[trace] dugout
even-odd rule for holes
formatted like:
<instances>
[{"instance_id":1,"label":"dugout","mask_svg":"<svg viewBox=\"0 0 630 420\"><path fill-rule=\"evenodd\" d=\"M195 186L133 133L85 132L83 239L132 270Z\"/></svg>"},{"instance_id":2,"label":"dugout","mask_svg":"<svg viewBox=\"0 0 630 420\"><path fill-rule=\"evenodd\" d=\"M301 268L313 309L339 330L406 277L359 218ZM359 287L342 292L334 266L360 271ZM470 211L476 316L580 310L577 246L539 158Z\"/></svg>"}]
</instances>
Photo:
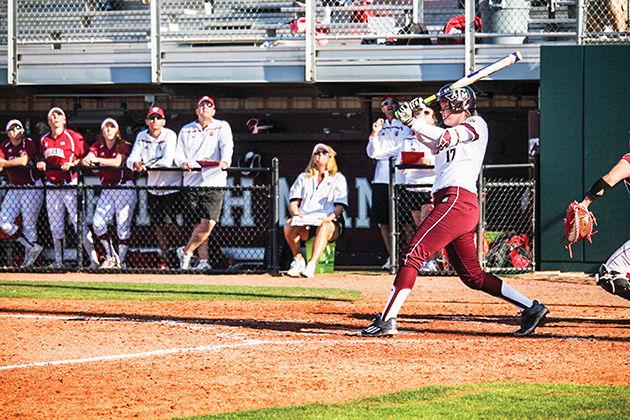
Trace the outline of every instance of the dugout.
<instances>
[{"instance_id":1,"label":"dugout","mask_svg":"<svg viewBox=\"0 0 630 420\"><path fill-rule=\"evenodd\" d=\"M580 201L592 184L612 167L629 148L630 132L630 102L627 97L630 90L630 45L541 46L540 105L541 116L540 159L540 269L545 270L582 271L593 272L615 250L628 239L630 232L630 196L622 185L617 185L590 207L598 219L598 233L593 236L593 245L584 241L574 245L572 259L560 243L566 206L573 200Z\"/></svg>"}]
</instances>

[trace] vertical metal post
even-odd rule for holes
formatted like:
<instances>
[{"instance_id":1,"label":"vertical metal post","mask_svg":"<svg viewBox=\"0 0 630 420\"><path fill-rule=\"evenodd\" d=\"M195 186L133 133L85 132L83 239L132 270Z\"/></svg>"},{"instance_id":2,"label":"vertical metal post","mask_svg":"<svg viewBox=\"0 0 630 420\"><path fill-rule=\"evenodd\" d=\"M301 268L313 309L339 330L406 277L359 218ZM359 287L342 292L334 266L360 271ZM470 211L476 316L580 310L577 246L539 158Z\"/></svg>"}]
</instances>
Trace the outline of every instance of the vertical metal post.
<instances>
[{"instance_id":1,"label":"vertical metal post","mask_svg":"<svg viewBox=\"0 0 630 420\"><path fill-rule=\"evenodd\" d=\"M18 81L17 68L17 0L8 0L7 5L7 83L10 85L17 85Z\"/></svg>"},{"instance_id":2,"label":"vertical metal post","mask_svg":"<svg viewBox=\"0 0 630 420\"><path fill-rule=\"evenodd\" d=\"M162 79L161 47L160 24L160 0L154 0L150 2L150 16L151 26L150 37L151 59L151 79L152 83L161 83Z\"/></svg>"},{"instance_id":3,"label":"vertical metal post","mask_svg":"<svg viewBox=\"0 0 630 420\"><path fill-rule=\"evenodd\" d=\"M316 0L306 0L305 9L306 28L305 37L305 81L311 83L316 82L316 52L315 48L316 42L316 33L315 29L316 19L315 6Z\"/></svg>"},{"instance_id":4,"label":"vertical metal post","mask_svg":"<svg viewBox=\"0 0 630 420\"><path fill-rule=\"evenodd\" d=\"M396 157L389 157L389 176L388 195L389 207L389 221L390 231L389 235L390 249L390 261L391 263L390 274L395 274L398 270L398 248L397 244L398 230L396 214L396 200L395 183Z\"/></svg>"},{"instance_id":5,"label":"vertical metal post","mask_svg":"<svg viewBox=\"0 0 630 420\"><path fill-rule=\"evenodd\" d=\"M272 158L271 187L270 196L271 206L270 235L271 275L279 275L280 266L279 259L280 259L279 250L279 214L280 202L279 179L279 161L277 157Z\"/></svg>"},{"instance_id":6,"label":"vertical metal post","mask_svg":"<svg viewBox=\"0 0 630 420\"><path fill-rule=\"evenodd\" d=\"M576 38L577 36L576 42L579 46L583 44L584 36L584 22L586 14L586 4L587 4L585 0L577 0L577 31Z\"/></svg>"},{"instance_id":7,"label":"vertical metal post","mask_svg":"<svg viewBox=\"0 0 630 420\"><path fill-rule=\"evenodd\" d=\"M475 27L474 23L475 13L475 0L465 0L465 23L466 21L465 30L465 62L464 75L473 72L475 68Z\"/></svg>"},{"instance_id":8,"label":"vertical metal post","mask_svg":"<svg viewBox=\"0 0 630 420\"><path fill-rule=\"evenodd\" d=\"M421 22L424 20L423 15L423 11L421 5L421 0L413 0L412 3L412 16L411 23L416 24Z\"/></svg>"},{"instance_id":9,"label":"vertical metal post","mask_svg":"<svg viewBox=\"0 0 630 420\"><path fill-rule=\"evenodd\" d=\"M477 185L478 191L478 203L480 215L479 219L479 223L477 227L477 255L479 263L482 268L484 267L483 248L483 237L485 229L485 211L484 170L484 165L482 165L478 179Z\"/></svg>"},{"instance_id":10,"label":"vertical metal post","mask_svg":"<svg viewBox=\"0 0 630 420\"><path fill-rule=\"evenodd\" d=\"M85 206L84 205L85 196L84 191L84 182L82 169L78 169L78 181L76 189L77 199L77 224L76 228L77 240L76 247L78 272L84 268L83 251L83 243L84 233L86 236L88 232L84 232L84 228L88 228L84 222L85 218L84 211Z\"/></svg>"},{"instance_id":11,"label":"vertical metal post","mask_svg":"<svg viewBox=\"0 0 630 420\"><path fill-rule=\"evenodd\" d=\"M533 237L531 242L532 252L532 271L536 271L536 254L537 250L536 243L536 216L537 202L538 202L536 197L538 189L539 171L539 165L537 160L537 164L533 165L532 189L531 193L532 199L532 233ZM535 157L538 158L538 156Z\"/></svg>"}]
</instances>

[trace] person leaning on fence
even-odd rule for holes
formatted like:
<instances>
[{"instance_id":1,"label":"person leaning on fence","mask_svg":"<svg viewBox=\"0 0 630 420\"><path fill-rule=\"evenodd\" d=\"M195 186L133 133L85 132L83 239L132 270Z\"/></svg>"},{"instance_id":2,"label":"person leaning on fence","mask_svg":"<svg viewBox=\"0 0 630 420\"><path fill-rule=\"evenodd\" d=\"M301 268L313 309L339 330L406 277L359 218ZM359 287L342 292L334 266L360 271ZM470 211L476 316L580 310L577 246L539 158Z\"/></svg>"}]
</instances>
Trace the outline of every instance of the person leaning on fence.
<instances>
[{"instance_id":1,"label":"person leaning on fence","mask_svg":"<svg viewBox=\"0 0 630 420\"><path fill-rule=\"evenodd\" d=\"M400 225L405 234L405 239L410 240L413 233L432 210L431 187L435 181L435 168L404 168L396 171L396 183L400 185L406 185L403 194L402 201L405 205L399 214ZM404 139L398 162L404 164L431 166L435 165L435 158L431 150L417 138L412 131L409 136ZM439 268L433 256L423 263L422 271L434 271ZM433 118L433 125L439 124L433 112L427 111L429 118ZM414 184L424 186L413 187Z\"/></svg>"},{"instance_id":2,"label":"person leaning on fence","mask_svg":"<svg viewBox=\"0 0 630 420\"><path fill-rule=\"evenodd\" d=\"M93 229L105 252L105 259L99 268L119 268L124 267L126 255L129 248L129 242L131 234L131 223L137 199L136 192L133 188L133 173L123 166L130 152L130 144L122 138L117 121L112 118L106 118L101 124L101 133L96 142L89 148L89 152L82 160L83 165L91 167L99 166L104 169L99 170L100 181L103 188L100 194L93 217ZM108 225L116 216L116 223L118 242L118 252L116 252L111 238L108 232ZM121 186L129 187L129 189L111 189L106 187ZM115 170L109 168L121 168Z\"/></svg>"},{"instance_id":3,"label":"person leaning on fence","mask_svg":"<svg viewBox=\"0 0 630 420\"><path fill-rule=\"evenodd\" d=\"M309 163L305 171L299 175L290 190L289 218L286 222L284 228L284 235L294 258L286 275L293 277L300 277L313 278L315 274L315 267L327 244L338 240L343 231L344 225L343 214L348 205L348 192L346 178L339 172L335 158L336 154L333 148L325 144L319 143L313 149ZM315 236L311 260L307 264L300 250L300 243Z\"/></svg>"},{"instance_id":4,"label":"person leaning on fence","mask_svg":"<svg viewBox=\"0 0 630 420\"><path fill-rule=\"evenodd\" d=\"M369 326L362 330L362 335L371 337L390 336L397 333L396 320L398 313L411 291L424 261L441 249L446 246L449 261L465 285L502 299L514 305L521 311L521 328L514 333L519 337L531 334L548 313L548 309L542 304L525 296L498 277L483 271L479 263L474 238L480 215L476 186L488 141L488 125L476 111L476 96L470 87L452 89L447 85L440 89L438 96L441 116L446 129L434 125L433 110L420 101L413 104L406 103L401 105L397 114L401 121L410 126L422 142L430 148L435 156L436 179L432 189L434 208L418 228L401 259L399 269L383 312L377 316ZM416 107L425 110L415 119L413 112Z\"/></svg>"},{"instance_id":5,"label":"person leaning on fence","mask_svg":"<svg viewBox=\"0 0 630 420\"><path fill-rule=\"evenodd\" d=\"M60 107L52 107L48 113L48 123L51 130L44 134L40 141L40 153L44 160L37 163L37 168L45 173L46 185L46 204L48 217L54 245L54 259L53 268L62 268L63 264L65 240L65 214L67 210L70 221L75 231L79 234L77 207L77 197L78 173L74 169L79 163L85 152L85 143L82 135L77 132L66 128L66 114ZM82 240L89 257L91 269L99 266L98 254L94 248L92 235L84 220L82 230Z\"/></svg>"},{"instance_id":6,"label":"person leaning on fence","mask_svg":"<svg viewBox=\"0 0 630 420\"><path fill-rule=\"evenodd\" d=\"M146 115L145 122L148 128L138 134L126 163L127 167L138 173L147 172L147 186L156 187L181 187L181 173L174 171L146 170L150 169L169 168L174 167L174 159L177 140L177 133L165 127L166 121L165 113L162 108L155 106L149 109ZM169 253L168 240L164 233L175 234L176 215L181 207L181 203L179 190L159 189L147 189L147 199L148 211L154 230L160 253L159 269L164 269L168 267Z\"/></svg>"},{"instance_id":7,"label":"person leaning on fence","mask_svg":"<svg viewBox=\"0 0 630 420\"><path fill-rule=\"evenodd\" d=\"M382 238L388 254L388 258L382 268L386 270L390 270L392 258L390 246L389 203L389 157L399 157L404 139L412 135L411 130L393 115L398 108L398 101L389 95L381 100L381 110L385 117L374 120L366 149L367 155L376 161L372 185L372 214L379 227Z\"/></svg>"},{"instance_id":8,"label":"person leaning on fence","mask_svg":"<svg viewBox=\"0 0 630 420\"><path fill-rule=\"evenodd\" d=\"M624 243L609 257L607 261L600 266L596 277L596 283L610 293L615 294L630 300L630 239ZM622 181L630 194L630 153L626 153L608 172L596 181L586 193L584 198L578 205L588 210L590 205L597 199L601 197L610 189Z\"/></svg>"},{"instance_id":9,"label":"person leaning on fence","mask_svg":"<svg viewBox=\"0 0 630 420\"><path fill-rule=\"evenodd\" d=\"M27 267L32 266L44 248L37 241L37 223L44 196L42 186L41 175L38 171L20 167L31 166L37 161L38 148L33 140L25 136L23 124L18 120L14 119L8 122L6 126L7 138L0 145L0 170L6 169L8 180L12 186L35 186L41 188L35 189L12 189L8 190L3 202L0 212L0 227L8 236L13 237L24 247L24 259L21 267ZM19 227L15 220L21 214L23 231L19 233Z\"/></svg>"},{"instance_id":10,"label":"person leaning on fence","mask_svg":"<svg viewBox=\"0 0 630 420\"><path fill-rule=\"evenodd\" d=\"M215 119L216 108L214 99L208 96L203 96L197 101L196 110L197 120L183 126L179 133L175 158L175 164L185 170L183 181L186 187L206 187L202 189L189 190L190 205L195 214L197 221L190 238L186 246L178 248L177 253L180 260L180 268L189 269L194 251L198 250L200 260L196 267L201 270L209 269L207 240L219 220L223 201L224 191L211 189L214 187L227 187L227 174L226 170L231 164L233 153L233 137L231 127L226 121ZM201 168L201 171L190 171L194 168Z\"/></svg>"}]
</instances>

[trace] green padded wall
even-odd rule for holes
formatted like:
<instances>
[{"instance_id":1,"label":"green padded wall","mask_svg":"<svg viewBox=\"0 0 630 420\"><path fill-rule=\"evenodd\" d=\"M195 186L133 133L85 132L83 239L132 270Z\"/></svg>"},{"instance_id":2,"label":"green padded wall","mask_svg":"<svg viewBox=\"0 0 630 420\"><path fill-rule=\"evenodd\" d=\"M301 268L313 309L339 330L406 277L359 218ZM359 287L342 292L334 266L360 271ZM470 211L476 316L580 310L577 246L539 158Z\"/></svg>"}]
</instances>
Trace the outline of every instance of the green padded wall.
<instances>
[{"instance_id":1,"label":"green padded wall","mask_svg":"<svg viewBox=\"0 0 630 420\"><path fill-rule=\"evenodd\" d=\"M540 250L541 270L553 270L592 271L618 247L630 237L630 197L621 183L590 207L598 218L600 232L594 236L592 245L585 242L573 246L573 259L569 258L568 253L560 244L564 214L567 205L572 199L580 200L594 181L608 171L619 159L621 155L629 151L630 121L630 45L616 46L542 46L541 51L541 80L540 103L541 118L540 193Z\"/></svg>"}]
</instances>

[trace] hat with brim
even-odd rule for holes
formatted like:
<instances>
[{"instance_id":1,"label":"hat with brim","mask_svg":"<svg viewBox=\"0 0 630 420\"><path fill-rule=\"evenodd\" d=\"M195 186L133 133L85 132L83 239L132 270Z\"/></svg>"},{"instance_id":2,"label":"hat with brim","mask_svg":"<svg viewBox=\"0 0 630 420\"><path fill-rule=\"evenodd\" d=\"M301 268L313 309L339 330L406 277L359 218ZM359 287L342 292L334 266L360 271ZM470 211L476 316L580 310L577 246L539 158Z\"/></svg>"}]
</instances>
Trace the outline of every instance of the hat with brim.
<instances>
[{"instance_id":1,"label":"hat with brim","mask_svg":"<svg viewBox=\"0 0 630 420\"><path fill-rule=\"evenodd\" d=\"M114 128L119 129L119 126L116 120L112 118L108 117L101 123L101 130L108 124L112 125Z\"/></svg>"},{"instance_id":2,"label":"hat with brim","mask_svg":"<svg viewBox=\"0 0 630 420\"><path fill-rule=\"evenodd\" d=\"M20 120L16 119L12 119L7 123L5 131L10 131L14 126L18 126L23 129L23 125Z\"/></svg>"},{"instance_id":3,"label":"hat with brim","mask_svg":"<svg viewBox=\"0 0 630 420\"><path fill-rule=\"evenodd\" d=\"M56 113L60 115L65 117L66 116L64 111L60 108L58 107L54 107L50 109L47 115L49 119L51 117L53 113Z\"/></svg>"}]
</instances>

